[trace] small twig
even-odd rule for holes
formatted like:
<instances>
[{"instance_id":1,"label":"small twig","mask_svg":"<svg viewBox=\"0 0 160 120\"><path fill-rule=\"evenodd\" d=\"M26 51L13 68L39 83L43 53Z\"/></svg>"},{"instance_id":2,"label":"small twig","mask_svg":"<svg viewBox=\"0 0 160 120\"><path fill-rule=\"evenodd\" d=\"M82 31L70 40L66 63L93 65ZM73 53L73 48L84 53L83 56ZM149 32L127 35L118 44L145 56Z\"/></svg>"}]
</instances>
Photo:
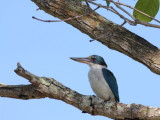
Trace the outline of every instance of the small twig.
<instances>
[{"instance_id":1,"label":"small twig","mask_svg":"<svg viewBox=\"0 0 160 120\"><path fill-rule=\"evenodd\" d=\"M128 12L115 2L112 0L109 1L116 5L116 7L120 9L128 15L129 15L135 22L136 18Z\"/></svg>"},{"instance_id":2,"label":"small twig","mask_svg":"<svg viewBox=\"0 0 160 120\"><path fill-rule=\"evenodd\" d=\"M102 36L100 36L94 39L89 40L89 42L93 42L94 41L102 38Z\"/></svg>"},{"instance_id":3,"label":"small twig","mask_svg":"<svg viewBox=\"0 0 160 120\"><path fill-rule=\"evenodd\" d=\"M94 39L90 40L88 41L91 42L95 41L95 39Z\"/></svg>"},{"instance_id":4,"label":"small twig","mask_svg":"<svg viewBox=\"0 0 160 120\"><path fill-rule=\"evenodd\" d=\"M138 23L136 24L139 24L150 27L159 28L160 28L160 25L153 24L145 22L143 22L139 20L135 21Z\"/></svg>"},{"instance_id":5,"label":"small twig","mask_svg":"<svg viewBox=\"0 0 160 120\"><path fill-rule=\"evenodd\" d=\"M93 0L88 0L88 2L92 4L106 9L116 14L125 21L129 23L130 25L134 25L135 27L135 25L140 24L146 26L158 28L160 28L160 25L153 24L145 22L143 22L134 18L134 21L130 20L129 19L125 17L117 11L112 7L109 7L112 9L110 9L106 6L93 2L91 1ZM120 8L123 12L124 9L122 7L122 10L120 6ZM112 0L108 0L108 1L113 2ZM116 4L114 1L115 5L116 5ZM133 17L132 14L131 16ZM118 4L117 6L119 6Z\"/></svg>"},{"instance_id":6,"label":"small twig","mask_svg":"<svg viewBox=\"0 0 160 120\"><path fill-rule=\"evenodd\" d=\"M110 8L120 17L123 19L125 19L123 20L129 23L129 24L134 26L137 25L135 22L128 19L122 15L111 6Z\"/></svg>"},{"instance_id":7,"label":"small twig","mask_svg":"<svg viewBox=\"0 0 160 120\"><path fill-rule=\"evenodd\" d=\"M34 19L44 22L60 22L65 21L63 22L67 21L80 18L86 15L79 15L81 16L70 17L66 19L60 20L44 20L37 18L33 16L31 17Z\"/></svg>"},{"instance_id":8,"label":"small twig","mask_svg":"<svg viewBox=\"0 0 160 120\"><path fill-rule=\"evenodd\" d=\"M148 17L160 23L160 21L149 15L131 6L118 2L116 2L117 4L125 6L130 8Z\"/></svg>"},{"instance_id":9,"label":"small twig","mask_svg":"<svg viewBox=\"0 0 160 120\"><path fill-rule=\"evenodd\" d=\"M91 11L92 9L89 4L88 1L89 0L85 0L87 6Z\"/></svg>"},{"instance_id":10,"label":"small twig","mask_svg":"<svg viewBox=\"0 0 160 120\"><path fill-rule=\"evenodd\" d=\"M65 19L59 20L44 20L37 18L33 16L31 17L34 19L44 22L60 22L65 21L63 22L67 21L77 19L87 15L95 11L101 7L98 6L93 10L90 8L92 11L85 14L79 16L71 17Z\"/></svg>"},{"instance_id":11,"label":"small twig","mask_svg":"<svg viewBox=\"0 0 160 120\"><path fill-rule=\"evenodd\" d=\"M37 8L36 11L40 10L40 8Z\"/></svg>"},{"instance_id":12,"label":"small twig","mask_svg":"<svg viewBox=\"0 0 160 120\"><path fill-rule=\"evenodd\" d=\"M120 25L122 26L128 22L124 20L124 22Z\"/></svg>"},{"instance_id":13,"label":"small twig","mask_svg":"<svg viewBox=\"0 0 160 120\"><path fill-rule=\"evenodd\" d=\"M130 20L122 15L112 7L105 6L91 1L89 0L90 3L97 6L104 8L116 14L125 21L129 23L130 25L134 25L135 26L136 25L135 22ZM112 9L109 9L110 8Z\"/></svg>"}]
</instances>

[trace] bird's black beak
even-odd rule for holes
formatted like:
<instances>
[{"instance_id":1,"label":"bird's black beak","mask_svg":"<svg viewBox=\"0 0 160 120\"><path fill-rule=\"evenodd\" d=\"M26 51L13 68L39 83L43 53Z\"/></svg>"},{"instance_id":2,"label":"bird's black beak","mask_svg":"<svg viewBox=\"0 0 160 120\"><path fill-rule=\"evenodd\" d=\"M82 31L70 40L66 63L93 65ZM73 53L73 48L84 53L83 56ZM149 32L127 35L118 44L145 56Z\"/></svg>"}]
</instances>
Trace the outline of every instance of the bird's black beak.
<instances>
[{"instance_id":1,"label":"bird's black beak","mask_svg":"<svg viewBox=\"0 0 160 120\"><path fill-rule=\"evenodd\" d=\"M89 64L91 62L89 58L72 58L71 56L71 59L76 61L79 62Z\"/></svg>"}]
</instances>

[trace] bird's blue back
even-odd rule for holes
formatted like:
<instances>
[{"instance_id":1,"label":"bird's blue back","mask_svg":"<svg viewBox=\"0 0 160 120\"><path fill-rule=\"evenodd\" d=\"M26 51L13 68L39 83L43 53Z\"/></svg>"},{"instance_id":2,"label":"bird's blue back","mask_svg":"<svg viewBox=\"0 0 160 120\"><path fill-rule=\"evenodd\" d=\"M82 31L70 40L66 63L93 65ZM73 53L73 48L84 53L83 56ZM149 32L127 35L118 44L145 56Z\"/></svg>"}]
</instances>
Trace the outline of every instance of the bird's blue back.
<instances>
[{"instance_id":1,"label":"bird's blue back","mask_svg":"<svg viewBox=\"0 0 160 120\"><path fill-rule=\"evenodd\" d=\"M118 87L116 79L111 71L108 70L104 68L102 69L103 75L111 90L114 95L117 102L119 102L119 98Z\"/></svg>"}]
</instances>

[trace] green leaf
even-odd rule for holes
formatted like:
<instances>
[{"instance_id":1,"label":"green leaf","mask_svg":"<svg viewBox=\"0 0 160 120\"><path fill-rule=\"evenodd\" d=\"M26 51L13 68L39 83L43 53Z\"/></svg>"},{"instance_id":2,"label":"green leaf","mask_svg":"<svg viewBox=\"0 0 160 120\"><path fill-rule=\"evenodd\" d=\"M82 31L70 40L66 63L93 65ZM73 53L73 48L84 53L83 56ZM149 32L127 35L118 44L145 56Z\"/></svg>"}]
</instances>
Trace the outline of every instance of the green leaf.
<instances>
[{"instance_id":1,"label":"green leaf","mask_svg":"<svg viewBox=\"0 0 160 120\"><path fill-rule=\"evenodd\" d=\"M155 17L158 12L159 8L159 0L138 0L138 1L135 6L135 8L153 17ZM133 16L137 18L136 19L140 20L144 22L148 22L152 21L152 19L134 10L133 12Z\"/></svg>"}]
</instances>

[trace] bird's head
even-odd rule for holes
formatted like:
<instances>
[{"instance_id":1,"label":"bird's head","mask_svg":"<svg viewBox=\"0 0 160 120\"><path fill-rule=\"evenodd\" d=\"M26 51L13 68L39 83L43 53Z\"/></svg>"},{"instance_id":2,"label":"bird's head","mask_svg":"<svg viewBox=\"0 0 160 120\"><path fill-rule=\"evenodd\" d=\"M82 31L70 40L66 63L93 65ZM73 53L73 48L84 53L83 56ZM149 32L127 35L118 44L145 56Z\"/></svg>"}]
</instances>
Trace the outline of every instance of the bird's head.
<instances>
[{"instance_id":1,"label":"bird's head","mask_svg":"<svg viewBox=\"0 0 160 120\"><path fill-rule=\"evenodd\" d=\"M91 56L84 58L74 58L72 57L71 59L76 61L79 62L88 64L90 66L95 64L102 65L106 66L107 68L107 65L102 57L97 55L91 55Z\"/></svg>"}]
</instances>

